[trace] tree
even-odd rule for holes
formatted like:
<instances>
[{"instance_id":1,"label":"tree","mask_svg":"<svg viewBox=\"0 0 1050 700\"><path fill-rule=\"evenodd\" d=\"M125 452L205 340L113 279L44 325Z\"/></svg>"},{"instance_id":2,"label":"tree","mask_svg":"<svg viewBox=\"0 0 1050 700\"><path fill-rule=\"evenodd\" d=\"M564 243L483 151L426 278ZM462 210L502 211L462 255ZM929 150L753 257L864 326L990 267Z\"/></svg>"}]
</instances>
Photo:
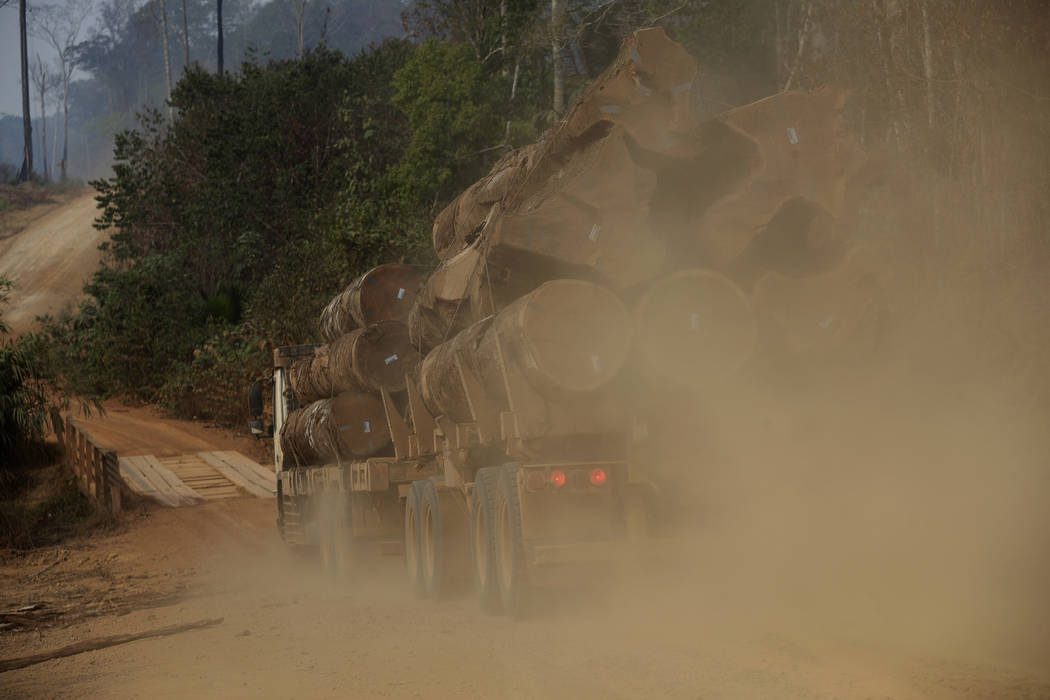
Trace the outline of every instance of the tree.
<instances>
[{"instance_id":1,"label":"tree","mask_svg":"<svg viewBox=\"0 0 1050 700\"><path fill-rule=\"evenodd\" d=\"M49 181L49 175L47 151L47 136L46 95L51 92L58 83L58 77L50 71L47 65L37 53L32 71L32 80L39 94L42 132L41 148L42 152L41 158L44 181Z\"/></svg>"},{"instance_id":2,"label":"tree","mask_svg":"<svg viewBox=\"0 0 1050 700\"><path fill-rule=\"evenodd\" d=\"M76 68L78 59L76 49L81 29L92 8L89 0L71 0L63 5L46 5L35 11L33 33L47 42L58 53L59 67L59 77L62 89L63 128L63 144L62 157L60 162L61 180L65 181L67 176L68 156L68 130L69 88L72 75Z\"/></svg>"},{"instance_id":3,"label":"tree","mask_svg":"<svg viewBox=\"0 0 1050 700\"><path fill-rule=\"evenodd\" d=\"M188 69L190 64L189 41L189 32L187 6L186 0L182 0L183 30L184 65L184 70Z\"/></svg>"},{"instance_id":4,"label":"tree","mask_svg":"<svg viewBox=\"0 0 1050 700\"><path fill-rule=\"evenodd\" d=\"M221 76L224 71L224 48L223 44L224 40L223 31L223 17L222 13L223 7L223 0L217 0L217 73Z\"/></svg>"},{"instance_id":5,"label":"tree","mask_svg":"<svg viewBox=\"0 0 1050 700\"><path fill-rule=\"evenodd\" d=\"M23 115L24 150L24 159L19 179L23 182L30 180L32 169L32 135L29 90L29 68L27 39L26 0L20 0L19 7L19 20L20 42L22 99Z\"/></svg>"},{"instance_id":6,"label":"tree","mask_svg":"<svg viewBox=\"0 0 1050 700\"><path fill-rule=\"evenodd\" d=\"M304 18L306 7L306 0L292 0L295 9L297 32L297 50L296 59L302 59L304 50L304 35L303 31L304 25Z\"/></svg>"},{"instance_id":7,"label":"tree","mask_svg":"<svg viewBox=\"0 0 1050 700\"><path fill-rule=\"evenodd\" d=\"M160 21L165 75L166 81L169 121L174 121L174 111L171 104L172 86L172 74L170 62L169 40L166 7L166 0L157 0L157 4L160 12Z\"/></svg>"}]
</instances>

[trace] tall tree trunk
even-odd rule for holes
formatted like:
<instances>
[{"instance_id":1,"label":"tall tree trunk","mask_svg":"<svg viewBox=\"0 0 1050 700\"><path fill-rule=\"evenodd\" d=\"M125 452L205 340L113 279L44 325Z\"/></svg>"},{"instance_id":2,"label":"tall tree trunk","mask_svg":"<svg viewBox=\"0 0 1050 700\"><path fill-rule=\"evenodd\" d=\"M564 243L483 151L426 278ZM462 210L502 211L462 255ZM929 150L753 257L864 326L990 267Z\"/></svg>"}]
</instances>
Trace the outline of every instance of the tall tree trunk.
<instances>
[{"instance_id":1,"label":"tall tree trunk","mask_svg":"<svg viewBox=\"0 0 1050 700\"><path fill-rule=\"evenodd\" d=\"M28 48L27 39L27 0L20 0L19 7L19 21L23 117L24 143L24 160L19 179L24 183L31 178L33 160L32 151L32 135L30 105Z\"/></svg>"},{"instance_id":2,"label":"tall tree trunk","mask_svg":"<svg viewBox=\"0 0 1050 700\"><path fill-rule=\"evenodd\" d=\"M923 59L924 77L926 85L926 96L927 118L928 127L932 131L935 121L935 109L933 89L934 68L933 63L933 50L931 39L927 0L921 0L920 5L923 34Z\"/></svg>"},{"instance_id":3,"label":"tall tree trunk","mask_svg":"<svg viewBox=\"0 0 1050 700\"><path fill-rule=\"evenodd\" d=\"M297 59L302 59L304 52L304 20L306 0L294 0L296 14L297 30Z\"/></svg>"},{"instance_id":4,"label":"tall tree trunk","mask_svg":"<svg viewBox=\"0 0 1050 700\"><path fill-rule=\"evenodd\" d=\"M41 74L40 97L42 128L42 135L41 150L42 166L44 181L48 183L49 179L47 152L46 129L46 115L45 98L47 75ZM37 55L37 61L39 62L39 55Z\"/></svg>"},{"instance_id":5,"label":"tall tree trunk","mask_svg":"<svg viewBox=\"0 0 1050 700\"><path fill-rule=\"evenodd\" d=\"M184 66L184 71L188 69L190 64L188 27L187 10L187 5L186 0L182 0L183 28Z\"/></svg>"},{"instance_id":6,"label":"tall tree trunk","mask_svg":"<svg viewBox=\"0 0 1050 700\"><path fill-rule=\"evenodd\" d=\"M558 116L564 112L564 95L563 74L561 56L561 45L560 36L563 29L562 20L562 7L559 0L551 0L552 12L551 22L552 38L553 80L554 80L553 109Z\"/></svg>"},{"instance_id":7,"label":"tall tree trunk","mask_svg":"<svg viewBox=\"0 0 1050 700\"><path fill-rule=\"evenodd\" d=\"M804 4L803 13L803 17L800 24L796 54L793 65L782 90L786 91L792 89L802 61L804 57L808 39L811 31L813 8L812 0Z\"/></svg>"},{"instance_id":8,"label":"tall tree trunk","mask_svg":"<svg viewBox=\"0 0 1050 700\"><path fill-rule=\"evenodd\" d=\"M217 73L222 76L224 70L223 43L223 30L222 7L222 0L217 0Z\"/></svg>"},{"instance_id":9,"label":"tall tree trunk","mask_svg":"<svg viewBox=\"0 0 1050 700\"><path fill-rule=\"evenodd\" d=\"M500 43L502 55L501 60L502 67L501 70L501 76L505 78L508 76L507 54L506 17L507 8L506 5L506 0L500 0Z\"/></svg>"},{"instance_id":10,"label":"tall tree trunk","mask_svg":"<svg viewBox=\"0 0 1050 700\"><path fill-rule=\"evenodd\" d=\"M173 108L170 103L172 91L172 82L169 47L168 32L168 26L166 14L166 4L165 0L157 0L160 6L163 38L162 39L164 58L167 93L168 108L169 116L169 122L173 122Z\"/></svg>"},{"instance_id":11,"label":"tall tree trunk","mask_svg":"<svg viewBox=\"0 0 1050 700\"><path fill-rule=\"evenodd\" d=\"M68 102L69 80L69 72L63 70L63 145L62 158L60 162L60 178L63 183L67 178L68 156Z\"/></svg>"}]
</instances>

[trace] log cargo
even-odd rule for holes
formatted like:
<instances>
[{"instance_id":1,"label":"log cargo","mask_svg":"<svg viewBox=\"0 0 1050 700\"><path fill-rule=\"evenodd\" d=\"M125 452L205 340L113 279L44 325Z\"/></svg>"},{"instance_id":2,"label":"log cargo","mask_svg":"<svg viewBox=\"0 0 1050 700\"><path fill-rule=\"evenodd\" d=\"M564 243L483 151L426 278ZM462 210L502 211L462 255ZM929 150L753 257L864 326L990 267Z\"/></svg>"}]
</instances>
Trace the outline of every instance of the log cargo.
<instances>
[{"instance_id":1,"label":"log cargo","mask_svg":"<svg viewBox=\"0 0 1050 700\"><path fill-rule=\"evenodd\" d=\"M818 205L836 219L845 214L847 183L864 165L866 158L859 146L842 125L842 112L847 94L840 89L829 87L811 92L794 91L779 94L729 111L721 118L730 128L752 140L760 152L761 164L743 184L707 208L699 225L699 236L705 248L711 251L714 263L720 267L740 255L757 231L771 221L780 207L789 200L801 197Z\"/></svg>"},{"instance_id":2,"label":"log cargo","mask_svg":"<svg viewBox=\"0 0 1050 700\"><path fill-rule=\"evenodd\" d=\"M484 256L480 244L475 244L439 264L438 268L430 275L417 298L408 318L409 337L413 345L422 355L449 339L470 325L473 320L470 303L470 290L475 282L482 277Z\"/></svg>"},{"instance_id":3,"label":"log cargo","mask_svg":"<svg viewBox=\"0 0 1050 700\"><path fill-rule=\"evenodd\" d=\"M334 391L353 391L377 393L384 388L391 392L404 391L406 374L413 374L417 371L420 358L411 343L406 325L400 322L386 321L352 331L335 340L329 347L327 368Z\"/></svg>"},{"instance_id":4,"label":"log cargo","mask_svg":"<svg viewBox=\"0 0 1050 700\"><path fill-rule=\"evenodd\" d=\"M680 385L696 387L710 387L740 370L752 356L757 337L756 322L748 298L736 284L719 274L708 270L683 270L662 278L651 286L636 303L634 308L637 362L643 373Z\"/></svg>"},{"instance_id":5,"label":"log cargo","mask_svg":"<svg viewBox=\"0 0 1050 700\"><path fill-rule=\"evenodd\" d=\"M483 320L435 349L424 360L420 374L424 399L431 411L459 420L471 420L471 415L455 364L456 353L460 353L468 367L477 375L492 401L508 408L501 355L507 370L520 373L534 391L551 402L594 390L606 385L622 368L630 351L632 335L630 317L625 307L613 292L599 285L581 280L556 280L548 282L514 302L490 320Z\"/></svg>"},{"instance_id":6,"label":"log cargo","mask_svg":"<svg viewBox=\"0 0 1050 700\"><path fill-rule=\"evenodd\" d=\"M289 369L289 377L291 386L300 405L304 406L320 399L333 396L335 392L331 383L331 375L328 368L329 362L329 346L323 345L315 348L313 355L296 360Z\"/></svg>"},{"instance_id":7,"label":"log cargo","mask_svg":"<svg viewBox=\"0 0 1050 700\"><path fill-rule=\"evenodd\" d=\"M533 214L539 202L550 200L555 193L603 213L610 202L618 203L622 210L631 209L631 202L647 200L646 187L635 187L633 180L645 176L629 159L617 153L626 135L644 147L657 152L681 154L690 150L688 134L693 125L689 109L690 93L697 65L683 48L658 28L638 31L624 42L616 60L588 89L566 117L557 124L541 142L509 154L484 179L466 191L438 216L434 229L434 247L440 259L451 257L480 238L486 238L500 212L524 216ZM596 221L590 221L581 235L588 236ZM579 255L570 255L575 264Z\"/></svg>"},{"instance_id":8,"label":"log cargo","mask_svg":"<svg viewBox=\"0 0 1050 700\"><path fill-rule=\"evenodd\" d=\"M880 263L866 247L858 246L848 252L836 267L826 272L804 278L794 278L775 272L766 273L757 283L752 299L765 347L774 347L790 356L815 362L821 362L835 358L859 357L877 347L883 331L888 311L888 297L879 280Z\"/></svg>"},{"instance_id":9,"label":"log cargo","mask_svg":"<svg viewBox=\"0 0 1050 700\"><path fill-rule=\"evenodd\" d=\"M356 328L361 328L383 321L405 321L423 282L412 268L399 264L382 264L359 276L342 292L330 301L322 312L320 319L321 336L329 343Z\"/></svg>"},{"instance_id":10,"label":"log cargo","mask_svg":"<svg viewBox=\"0 0 1050 700\"><path fill-rule=\"evenodd\" d=\"M293 456L298 464L305 465L371 456L390 445L390 435L381 401L370 394L345 392L333 398L317 401L290 413L282 429L280 438L283 452Z\"/></svg>"}]
</instances>

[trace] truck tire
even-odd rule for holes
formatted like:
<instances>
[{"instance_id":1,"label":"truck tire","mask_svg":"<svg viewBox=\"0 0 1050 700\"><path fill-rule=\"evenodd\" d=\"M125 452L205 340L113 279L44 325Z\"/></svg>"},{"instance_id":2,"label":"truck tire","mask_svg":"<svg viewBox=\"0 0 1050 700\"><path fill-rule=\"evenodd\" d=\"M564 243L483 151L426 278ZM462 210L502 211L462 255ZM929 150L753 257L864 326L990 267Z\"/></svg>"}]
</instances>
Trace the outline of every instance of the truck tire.
<instances>
[{"instance_id":1,"label":"truck tire","mask_svg":"<svg viewBox=\"0 0 1050 700\"><path fill-rule=\"evenodd\" d=\"M406 569L413 594L419 597L425 596L425 588L423 583L421 561L421 529L422 521L421 514L423 482L417 481L412 483L406 498L403 534Z\"/></svg>"},{"instance_id":2,"label":"truck tire","mask_svg":"<svg viewBox=\"0 0 1050 700\"><path fill-rule=\"evenodd\" d=\"M499 478L499 483L494 534L497 583L503 608L507 615L513 619L520 619L527 614L530 596L528 574L523 541L521 509L516 465L502 468Z\"/></svg>"},{"instance_id":3,"label":"truck tire","mask_svg":"<svg viewBox=\"0 0 1050 700\"><path fill-rule=\"evenodd\" d=\"M469 526L465 505L461 500L459 494L448 490L439 490L435 478L421 482L421 527L420 552L421 570L425 593L429 598L442 599L455 593L463 587L468 569Z\"/></svg>"},{"instance_id":4,"label":"truck tire","mask_svg":"<svg viewBox=\"0 0 1050 700\"><path fill-rule=\"evenodd\" d=\"M483 610L494 615L502 610L499 590L496 581L495 525L499 476L502 467L487 467L479 470L476 475L472 495L471 539L472 567L475 592Z\"/></svg>"}]
</instances>

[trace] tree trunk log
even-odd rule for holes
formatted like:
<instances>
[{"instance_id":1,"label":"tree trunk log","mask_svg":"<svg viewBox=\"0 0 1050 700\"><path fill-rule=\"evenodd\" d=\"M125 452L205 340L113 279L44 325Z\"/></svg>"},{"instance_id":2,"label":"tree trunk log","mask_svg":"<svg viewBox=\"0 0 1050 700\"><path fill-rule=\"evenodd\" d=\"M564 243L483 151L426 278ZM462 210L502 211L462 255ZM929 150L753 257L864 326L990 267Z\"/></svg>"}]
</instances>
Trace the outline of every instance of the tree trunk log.
<instances>
[{"instance_id":1,"label":"tree trunk log","mask_svg":"<svg viewBox=\"0 0 1050 700\"><path fill-rule=\"evenodd\" d=\"M750 360L756 341L756 323L748 298L736 284L719 274L708 270L682 270L656 281L641 297L634 306L635 328L635 361L646 376L656 377L679 386L710 388L739 371Z\"/></svg>"},{"instance_id":2,"label":"tree trunk log","mask_svg":"<svg viewBox=\"0 0 1050 700\"><path fill-rule=\"evenodd\" d=\"M371 456L390 445L390 435L381 401L374 396L361 393L345 392L333 398L323 399L292 412L288 417L282 429L280 439L284 452L292 456L298 465L310 465Z\"/></svg>"},{"instance_id":3,"label":"tree trunk log","mask_svg":"<svg viewBox=\"0 0 1050 700\"><path fill-rule=\"evenodd\" d=\"M344 291L331 300L322 312L320 320L320 330L325 341L331 343L340 336L356 328L362 328L383 321L406 321L416 296L419 292L422 281L412 268L399 264L385 264L376 267L355 279Z\"/></svg>"},{"instance_id":4,"label":"tree trunk log","mask_svg":"<svg viewBox=\"0 0 1050 700\"><path fill-rule=\"evenodd\" d=\"M384 388L391 392L404 391L406 374L415 374L418 370L420 356L411 343L406 325L398 322L386 321L365 328L357 329L339 338L329 346L329 360L327 368L330 374L332 387L336 391L356 391L378 393Z\"/></svg>"},{"instance_id":5,"label":"tree trunk log","mask_svg":"<svg viewBox=\"0 0 1050 700\"><path fill-rule=\"evenodd\" d=\"M500 347L508 367L522 374L534 390L551 401L593 390L607 384L626 362L631 343L631 325L629 315L617 296L605 287L579 280L557 280L546 283L513 303L490 320L480 321L456 337L431 351L424 360L421 370L421 381L424 399L433 412L447 415L458 423L472 419L455 364L456 353L461 353L467 365L478 377L493 401L504 407L508 406L500 358Z\"/></svg>"}]
</instances>

